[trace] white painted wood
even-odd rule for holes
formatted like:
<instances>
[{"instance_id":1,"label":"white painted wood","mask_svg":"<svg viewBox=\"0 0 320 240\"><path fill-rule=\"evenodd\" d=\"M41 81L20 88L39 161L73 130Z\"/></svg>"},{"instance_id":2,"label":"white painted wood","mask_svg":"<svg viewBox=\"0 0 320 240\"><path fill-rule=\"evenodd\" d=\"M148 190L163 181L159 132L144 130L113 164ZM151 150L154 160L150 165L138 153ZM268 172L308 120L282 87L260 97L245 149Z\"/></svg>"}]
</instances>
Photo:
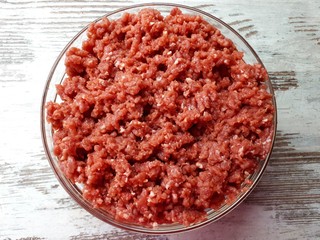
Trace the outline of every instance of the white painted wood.
<instances>
[{"instance_id":1,"label":"white painted wood","mask_svg":"<svg viewBox=\"0 0 320 240\"><path fill-rule=\"evenodd\" d=\"M320 2L316 0L281 0L231 1L213 0L176 0L175 2L198 7L215 15L230 24L245 37L261 57L269 72L275 86L278 106L278 134L272 158L267 170L257 188L236 210L217 222L198 230L185 234L155 237L129 233L114 228L93 217L79 207L67 194L58 183L45 157L40 136L40 105L43 88L50 69L55 59L66 43L86 24L109 11L131 4L148 1L92 1L9 0L0 2L0 162L0 239L163 239L177 240L194 239L320 239L320 99L319 95L320 71Z\"/></svg>"}]
</instances>

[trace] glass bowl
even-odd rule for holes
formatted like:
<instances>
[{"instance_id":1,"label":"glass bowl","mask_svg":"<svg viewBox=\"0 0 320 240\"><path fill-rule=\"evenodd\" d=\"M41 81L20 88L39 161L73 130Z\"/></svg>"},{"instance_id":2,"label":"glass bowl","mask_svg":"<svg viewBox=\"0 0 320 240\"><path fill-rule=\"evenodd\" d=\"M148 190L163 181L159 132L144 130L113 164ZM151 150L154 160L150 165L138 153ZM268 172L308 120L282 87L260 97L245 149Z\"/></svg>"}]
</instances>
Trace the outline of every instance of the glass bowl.
<instances>
[{"instance_id":1,"label":"glass bowl","mask_svg":"<svg viewBox=\"0 0 320 240\"><path fill-rule=\"evenodd\" d=\"M268 163L273 146L276 130L276 111L274 114L274 127L271 147L270 151L265 160L260 162L256 171L247 178L253 183L249 184L244 184L243 188L246 191L241 191L233 203L223 205L219 210L207 210L207 220L190 226L186 226L178 224L166 224L160 225L154 228L140 226L140 225L129 224L117 221L109 214L102 210L93 208L90 202L82 198L81 185L74 184L66 178L59 167L57 158L53 153L53 147L52 128L46 121L46 113L45 104L50 101L59 102L56 91L55 85L61 83L66 76L64 63L66 51L73 46L81 46L82 41L86 39L86 31L89 26L86 26L69 42L60 54L54 64L49 74L45 87L42 100L41 117L41 123L42 137L45 151L50 164L56 176L61 184L71 197L82 207L96 217L107 223L120 228L137 232L151 234L165 234L182 232L198 228L221 218L238 206L249 194L257 184L263 173ZM157 4L151 3L149 4L141 4L128 7L112 12L103 16L112 19L117 19L121 17L124 12L135 13L142 9L147 7L156 9L160 11L162 15L167 15L173 7L179 7L182 12L193 15L200 15L203 19L219 29L224 36L232 40L238 50L244 53L244 58L245 62L251 64L258 63L263 65L259 57L243 37L227 24L208 13L191 7L175 4ZM272 100L275 108L276 109L276 104L273 89L270 80L266 80L266 85L268 90L273 96ZM99 17L95 22L101 20Z\"/></svg>"}]
</instances>

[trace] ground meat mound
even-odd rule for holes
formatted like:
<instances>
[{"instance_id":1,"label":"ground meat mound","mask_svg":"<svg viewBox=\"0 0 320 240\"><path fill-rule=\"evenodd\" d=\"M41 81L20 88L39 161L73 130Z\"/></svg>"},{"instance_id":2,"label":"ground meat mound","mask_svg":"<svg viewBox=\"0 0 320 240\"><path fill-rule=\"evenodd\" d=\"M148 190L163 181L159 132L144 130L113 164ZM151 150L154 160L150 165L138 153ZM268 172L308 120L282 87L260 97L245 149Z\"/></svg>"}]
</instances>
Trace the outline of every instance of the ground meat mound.
<instances>
[{"instance_id":1,"label":"ground meat mound","mask_svg":"<svg viewBox=\"0 0 320 240\"><path fill-rule=\"evenodd\" d=\"M232 41L226 38L215 28L198 16L185 15L175 7L168 16L163 17L158 10L144 9L136 14L125 13L120 19L111 21L106 18L90 25L82 48L69 48L65 61L67 77L56 89L62 101L47 103L47 121L53 126L54 153L58 158L61 169L71 182L83 184L83 197L91 202L94 207L103 209L112 214L116 220L148 226L166 223L178 223L189 225L204 220L206 216L206 209L217 209L224 203L232 201L241 190L247 176L254 172L259 161L264 160L270 150L273 127L274 108L271 95L267 92L264 82L267 78L266 70L259 65L248 65L243 60L243 54L237 50Z\"/></svg>"}]
</instances>

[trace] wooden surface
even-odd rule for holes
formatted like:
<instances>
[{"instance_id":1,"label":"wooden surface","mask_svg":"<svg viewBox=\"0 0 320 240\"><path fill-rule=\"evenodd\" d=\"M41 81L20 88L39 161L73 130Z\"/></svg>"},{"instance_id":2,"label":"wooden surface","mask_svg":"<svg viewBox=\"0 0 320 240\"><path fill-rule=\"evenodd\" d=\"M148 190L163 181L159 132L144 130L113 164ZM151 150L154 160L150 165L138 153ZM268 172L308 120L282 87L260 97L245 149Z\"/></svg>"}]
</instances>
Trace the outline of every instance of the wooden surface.
<instances>
[{"instance_id":1,"label":"wooden surface","mask_svg":"<svg viewBox=\"0 0 320 240\"><path fill-rule=\"evenodd\" d=\"M320 239L320 70L320 2L316 0L301 1L267 0L252 1L224 0L174 1L200 8L213 14L230 24L244 36L258 53L268 69L276 90L278 109L278 134L270 163L262 179L252 194L236 209L224 218L201 229L185 234L155 237L130 233L112 227L95 218L79 207L67 194L58 183L48 164L43 149L40 134L40 105L43 88L50 69L55 59L66 43L86 24L109 11L141 1L118 0L109 2L105 0L92 2L88 1L28 0L0 0L0 121L0 239L108 239L112 240L135 239L139 240L192 239Z\"/></svg>"}]
</instances>

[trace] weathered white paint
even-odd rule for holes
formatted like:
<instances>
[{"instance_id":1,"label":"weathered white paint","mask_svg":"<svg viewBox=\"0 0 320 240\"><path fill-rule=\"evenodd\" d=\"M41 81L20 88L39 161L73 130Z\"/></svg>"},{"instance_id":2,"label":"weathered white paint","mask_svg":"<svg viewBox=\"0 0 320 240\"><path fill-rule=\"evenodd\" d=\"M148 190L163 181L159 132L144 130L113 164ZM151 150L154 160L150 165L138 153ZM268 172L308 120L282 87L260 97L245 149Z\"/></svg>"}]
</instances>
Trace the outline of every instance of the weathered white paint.
<instances>
[{"instance_id":1,"label":"weathered white paint","mask_svg":"<svg viewBox=\"0 0 320 240\"><path fill-rule=\"evenodd\" d=\"M89 1L10 0L0 2L0 147L0 239L110 239L114 240L127 239L171 239L180 240L188 239L320 239L320 99L319 95L320 69L320 3L316 0L303 1L299 0L260 0L240 1L178 0L174 2L198 7L215 15L230 24L244 36L259 54L269 71L275 86L278 106L278 135L274 152L266 172L258 186L245 202L223 219L204 228L185 234L157 237L128 233L112 227L93 217L76 205L58 183L45 158L40 137L40 102L45 80L55 59L64 46L84 25L107 12L129 4L148 1L127 1L119 0L110 2L102 0L93 2Z\"/></svg>"}]
</instances>

